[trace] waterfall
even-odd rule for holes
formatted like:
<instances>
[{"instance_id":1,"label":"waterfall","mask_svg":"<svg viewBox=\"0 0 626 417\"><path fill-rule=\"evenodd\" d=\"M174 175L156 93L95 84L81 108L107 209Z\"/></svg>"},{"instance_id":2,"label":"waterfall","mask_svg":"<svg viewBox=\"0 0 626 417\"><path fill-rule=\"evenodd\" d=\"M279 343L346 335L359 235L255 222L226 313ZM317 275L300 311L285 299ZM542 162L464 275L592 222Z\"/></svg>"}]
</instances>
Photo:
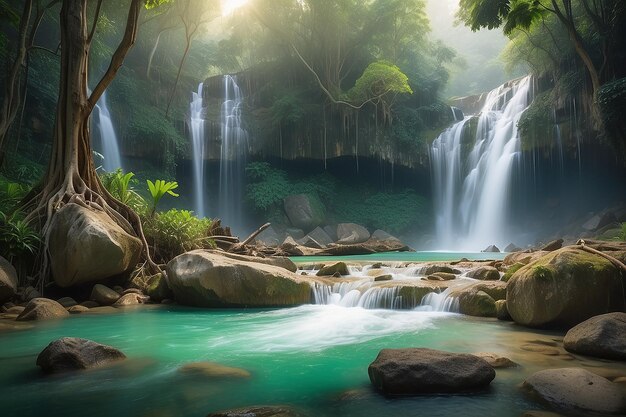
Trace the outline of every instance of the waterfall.
<instances>
[{"instance_id":1,"label":"waterfall","mask_svg":"<svg viewBox=\"0 0 626 417\"><path fill-rule=\"evenodd\" d=\"M204 156L205 138L204 129L205 121L202 116L203 104L203 83L200 83L197 92L192 92L192 99L190 103L190 123L192 139L192 146L193 152L192 157L194 174L195 196L195 212L198 217L206 217L205 208L204 177Z\"/></svg>"},{"instance_id":2,"label":"waterfall","mask_svg":"<svg viewBox=\"0 0 626 417\"><path fill-rule=\"evenodd\" d=\"M235 76L225 75L223 80L224 84L224 101L221 108L221 140L220 163L219 190L218 217L222 219L223 224L236 229L242 227L241 202L243 198L243 183L246 159L248 136L242 125L242 113L243 96Z\"/></svg>"},{"instance_id":3,"label":"waterfall","mask_svg":"<svg viewBox=\"0 0 626 417\"><path fill-rule=\"evenodd\" d=\"M110 113L107 105L106 94L106 90L97 102L96 107L98 111L98 128L100 136L100 144L103 158L102 167L105 171L110 172L122 167L121 158L119 149L117 136L114 129Z\"/></svg>"},{"instance_id":4,"label":"waterfall","mask_svg":"<svg viewBox=\"0 0 626 417\"><path fill-rule=\"evenodd\" d=\"M441 134L433 143L430 150L438 245L447 249L479 250L491 244L503 245L507 243L507 222L509 218L509 188L515 163L520 153L520 142L517 123L529 104L531 77L526 77L507 83L489 92L479 116L465 117Z\"/></svg>"}]
</instances>

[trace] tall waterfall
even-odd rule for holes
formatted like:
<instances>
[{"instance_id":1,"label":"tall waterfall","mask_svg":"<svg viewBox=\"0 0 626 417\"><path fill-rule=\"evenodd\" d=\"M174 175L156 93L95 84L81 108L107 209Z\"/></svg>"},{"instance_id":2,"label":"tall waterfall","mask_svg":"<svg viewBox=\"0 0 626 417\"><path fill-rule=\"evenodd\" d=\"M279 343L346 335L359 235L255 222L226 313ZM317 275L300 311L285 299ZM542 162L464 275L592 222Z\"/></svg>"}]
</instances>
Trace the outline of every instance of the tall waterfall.
<instances>
[{"instance_id":1,"label":"tall waterfall","mask_svg":"<svg viewBox=\"0 0 626 417\"><path fill-rule=\"evenodd\" d=\"M441 248L452 249L479 250L491 244L506 245L508 234L509 191L513 171L520 152L520 142L517 123L529 104L531 77L526 77L504 84L490 92L479 115L466 117L441 134L433 143L430 152L435 203L437 242Z\"/></svg>"},{"instance_id":2,"label":"tall waterfall","mask_svg":"<svg viewBox=\"0 0 626 417\"><path fill-rule=\"evenodd\" d=\"M222 219L224 224L237 229L242 227L242 220L241 203L243 196L243 183L245 168L248 136L242 125L242 113L243 96L235 76L224 75L224 101L221 108L221 141L218 215Z\"/></svg>"},{"instance_id":3,"label":"tall waterfall","mask_svg":"<svg viewBox=\"0 0 626 417\"><path fill-rule=\"evenodd\" d=\"M202 116L203 102L203 83L200 83L197 92L192 92L192 100L190 103L190 124L192 139L192 146L193 152L192 157L194 173L195 214L199 217L206 217L205 208L204 175L204 155L205 139L204 128L205 122Z\"/></svg>"},{"instance_id":4,"label":"tall waterfall","mask_svg":"<svg viewBox=\"0 0 626 417\"><path fill-rule=\"evenodd\" d=\"M121 159L117 136L114 129L110 113L107 105L106 90L97 102L96 107L99 117L98 126L100 137L102 154L104 159L102 163L102 167L105 171L110 172L122 167Z\"/></svg>"}]
</instances>

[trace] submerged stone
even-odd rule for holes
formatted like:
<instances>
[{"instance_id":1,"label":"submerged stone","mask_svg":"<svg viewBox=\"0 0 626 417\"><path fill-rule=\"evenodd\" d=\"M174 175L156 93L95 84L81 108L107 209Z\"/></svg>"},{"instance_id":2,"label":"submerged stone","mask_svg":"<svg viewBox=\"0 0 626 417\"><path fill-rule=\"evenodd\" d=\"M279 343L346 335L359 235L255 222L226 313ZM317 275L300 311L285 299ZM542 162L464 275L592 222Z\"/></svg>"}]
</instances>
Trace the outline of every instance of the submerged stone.
<instances>
[{"instance_id":1,"label":"submerged stone","mask_svg":"<svg viewBox=\"0 0 626 417\"><path fill-rule=\"evenodd\" d=\"M207 417L302 417L302 415L290 406L251 406L242 408L222 411L208 414Z\"/></svg>"},{"instance_id":2,"label":"submerged stone","mask_svg":"<svg viewBox=\"0 0 626 417\"><path fill-rule=\"evenodd\" d=\"M572 409L578 411L608 414L618 414L626 412L626 398L622 387L602 377L580 368L564 368L539 371L525 380L523 386L533 394L557 409Z\"/></svg>"}]
</instances>

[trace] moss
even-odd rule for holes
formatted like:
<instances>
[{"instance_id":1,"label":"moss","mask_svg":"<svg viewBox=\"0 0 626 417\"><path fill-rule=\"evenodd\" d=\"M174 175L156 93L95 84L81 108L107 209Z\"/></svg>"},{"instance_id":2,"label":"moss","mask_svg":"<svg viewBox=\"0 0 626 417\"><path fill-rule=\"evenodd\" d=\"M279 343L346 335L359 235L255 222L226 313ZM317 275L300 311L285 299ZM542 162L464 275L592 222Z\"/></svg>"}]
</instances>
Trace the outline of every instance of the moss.
<instances>
[{"instance_id":1,"label":"moss","mask_svg":"<svg viewBox=\"0 0 626 417\"><path fill-rule=\"evenodd\" d=\"M553 269L550 268L545 266L539 265L538 266L534 266L533 270L533 274L537 279L546 280L544 281L552 280L554 277L554 273Z\"/></svg>"},{"instance_id":2,"label":"moss","mask_svg":"<svg viewBox=\"0 0 626 417\"><path fill-rule=\"evenodd\" d=\"M508 282L515 272L516 272L520 269L526 265L520 262L517 262L508 268L504 275L502 279L504 282Z\"/></svg>"}]
</instances>

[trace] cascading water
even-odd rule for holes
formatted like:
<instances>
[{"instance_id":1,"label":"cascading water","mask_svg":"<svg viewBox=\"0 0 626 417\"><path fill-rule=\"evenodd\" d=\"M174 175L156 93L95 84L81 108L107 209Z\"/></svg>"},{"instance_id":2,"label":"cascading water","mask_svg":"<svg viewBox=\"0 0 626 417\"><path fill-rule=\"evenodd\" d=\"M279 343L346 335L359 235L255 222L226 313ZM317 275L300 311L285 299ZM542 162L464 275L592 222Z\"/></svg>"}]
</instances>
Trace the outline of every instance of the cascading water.
<instances>
[{"instance_id":1,"label":"cascading water","mask_svg":"<svg viewBox=\"0 0 626 417\"><path fill-rule=\"evenodd\" d=\"M96 107L98 111L98 128L100 136L102 156L103 155L102 167L105 171L110 172L122 167L121 159L117 136L114 129L110 113L107 105L106 90L97 102Z\"/></svg>"},{"instance_id":2,"label":"cascading water","mask_svg":"<svg viewBox=\"0 0 626 417\"><path fill-rule=\"evenodd\" d=\"M235 76L224 75L224 100L221 110L221 142L218 217L222 219L223 223L235 229L239 229L243 226L242 222L241 203L243 196L243 179L245 168L248 140L248 136L242 125L242 112L243 96Z\"/></svg>"},{"instance_id":3,"label":"cascading water","mask_svg":"<svg viewBox=\"0 0 626 417\"><path fill-rule=\"evenodd\" d=\"M204 130L205 121L202 116L203 104L203 83L200 83L197 92L192 92L192 100L190 104L190 124L192 139L193 154L192 157L194 173L195 195L195 212L198 217L206 217L205 209L204 176L204 157L205 137Z\"/></svg>"},{"instance_id":4,"label":"cascading water","mask_svg":"<svg viewBox=\"0 0 626 417\"><path fill-rule=\"evenodd\" d=\"M433 181L438 245L447 249L466 249L479 250L491 244L507 244L508 199L509 186L516 160L520 153L520 142L517 123L529 104L531 77L527 76L518 80L504 84L490 92L479 115L465 118L444 132L433 142L430 153ZM473 143L467 140L475 135Z\"/></svg>"}]
</instances>

